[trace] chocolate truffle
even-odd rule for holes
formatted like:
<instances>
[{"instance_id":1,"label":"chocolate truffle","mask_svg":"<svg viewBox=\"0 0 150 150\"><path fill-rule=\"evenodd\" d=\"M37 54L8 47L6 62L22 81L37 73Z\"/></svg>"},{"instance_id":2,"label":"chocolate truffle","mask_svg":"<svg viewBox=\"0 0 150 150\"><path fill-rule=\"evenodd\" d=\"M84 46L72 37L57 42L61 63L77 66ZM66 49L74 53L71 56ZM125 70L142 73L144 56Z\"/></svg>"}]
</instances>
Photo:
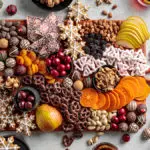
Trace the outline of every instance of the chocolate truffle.
<instances>
[{"instance_id":1,"label":"chocolate truffle","mask_svg":"<svg viewBox=\"0 0 150 150\"><path fill-rule=\"evenodd\" d=\"M9 51L9 56L11 57L15 57L19 54L19 50L18 47L14 46L10 48Z\"/></svg>"},{"instance_id":2,"label":"chocolate truffle","mask_svg":"<svg viewBox=\"0 0 150 150\"><path fill-rule=\"evenodd\" d=\"M130 122L135 122L136 121L136 117L137 117L135 113L136 112L128 112L126 116L129 123Z\"/></svg>"},{"instance_id":3,"label":"chocolate truffle","mask_svg":"<svg viewBox=\"0 0 150 150\"><path fill-rule=\"evenodd\" d=\"M12 68L8 68L4 70L4 76L6 77L10 76L10 77L14 75L14 70Z\"/></svg>"},{"instance_id":4,"label":"chocolate truffle","mask_svg":"<svg viewBox=\"0 0 150 150\"><path fill-rule=\"evenodd\" d=\"M10 35L15 37L16 36L19 34L15 31L10 31Z\"/></svg>"},{"instance_id":5,"label":"chocolate truffle","mask_svg":"<svg viewBox=\"0 0 150 150\"><path fill-rule=\"evenodd\" d=\"M83 82L80 80L78 80L74 82L73 86L75 90L77 90L81 91L83 88Z\"/></svg>"},{"instance_id":6,"label":"chocolate truffle","mask_svg":"<svg viewBox=\"0 0 150 150\"><path fill-rule=\"evenodd\" d=\"M27 28L23 25L22 25L18 27L17 31L19 35L25 35L27 32Z\"/></svg>"},{"instance_id":7,"label":"chocolate truffle","mask_svg":"<svg viewBox=\"0 0 150 150\"><path fill-rule=\"evenodd\" d=\"M6 62L6 66L10 68L11 68L15 67L16 63L16 60L13 58L7 58L5 64Z\"/></svg>"},{"instance_id":8,"label":"chocolate truffle","mask_svg":"<svg viewBox=\"0 0 150 150\"><path fill-rule=\"evenodd\" d=\"M10 28L11 27L13 23L10 21L8 23L8 20L5 24L5 26Z\"/></svg>"},{"instance_id":9,"label":"chocolate truffle","mask_svg":"<svg viewBox=\"0 0 150 150\"><path fill-rule=\"evenodd\" d=\"M4 62L0 61L0 71L3 71L5 67L5 66Z\"/></svg>"},{"instance_id":10,"label":"chocolate truffle","mask_svg":"<svg viewBox=\"0 0 150 150\"><path fill-rule=\"evenodd\" d=\"M137 117L137 122L135 123L139 124L137 125L141 127L142 126L146 123L146 116L144 115L140 115L138 116Z\"/></svg>"},{"instance_id":11,"label":"chocolate truffle","mask_svg":"<svg viewBox=\"0 0 150 150\"><path fill-rule=\"evenodd\" d=\"M73 81L69 78L68 77L64 79L63 83L64 87L69 88L71 88L73 84Z\"/></svg>"},{"instance_id":12,"label":"chocolate truffle","mask_svg":"<svg viewBox=\"0 0 150 150\"><path fill-rule=\"evenodd\" d=\"M29 45L30 47L30 42L26 39L22 39L20 43L20 48L23 49L28 49Z\"/></svg>"},{"instance_id":13,"label":"chocolate truffle","mask_svg":"<svg viewBox=\"0 0 150 150\"><path fill-rule=\"evenodd\" d=\"M19 39L16 37L11 37L9 41L9 44L12 46L17 46L19 43Z\"/></svg>"},{"instance_id":14,"label":"chocolate truffle","mask_svg":"<svg viewBox=\"0 0 150 150\"><path fill-rule=\"evenodd\" d=\"M7 58L7 52L4 50L0 50L0 61L5 61Z\"/></svg>"},{"instance_id":15,"label":"chocolate truffle","mask_svg":"<svg viewBox=\"0 0 150 150\"><path fill-rule=\"evenodd\" d=\"M81 73L79 71L75 70L74 71L71 77L71 79L74 81L82 79L81 78Z\"/></svg>"},{"instance_id":16,"label":"chocolate truffle","mask_svg":"<svg viewBox=\"0 0 150 150\"><path fill-rule=\"evenodd\" d=\"M128 132L128 124L124 122L123 122L119 124L119 127L120 131L126 132L127 130Z\"/></svg>"},{"instance_id":17,"label":"chocolate truffle","mask_svg":"<svg viewBox=\"0 0 150 150\"><path fill-rule=\"evenodd\" d=\"M139 104L137 107L137 111L139 114L143 114L147 112L147 108L146 104Z\"/></svg>"},{"instance_id":18,"label":"chocolate truffle","mask_svg":"<svg viewBox=\"0 0 150 150\"><path fill-rule=\"evenodd\" d=\"M142 133L143 138L147 140L150 139L150 128L145 128Z\"/></svg>"},{"instance_id":19,"label":"chocolate truffle","mask_svg":"<svg viewBox=\"0 0 150 150\"><path fill-rule=\"evenodd\" d=\"M5 48L4 49L7 48L8 48L8 40L4 38L1 38L0 41L0 48L3 48L1 49Z\"/></svg>"},{"instance_id":20,"label":"chocolate truffle","mask_svg":"<svg viewBox=\"0 0 150 150\"><path fill-rule=\"evenodd\" d=\"M136 123L132 123L130 124L129 125L129 131L130 133L134 133L138 132L139 128L139 127Z\"/></svg>"},{"instance_id":21,"label":"chocolate truffle","mask_svg":"<svg viewBox=\"0 0 150 150\"><path fill-rule=\"evenodd\" d=\"M85 79L84 77L83 83L85 88L91 88L92 86L92 79L90 77L86 77Z\"/></svg>"},{"instance_id":22,"label":"chocolate truffle","mask_svg":"<svg viewBox=\"0 0 150 150\"><path fill-rule=\"evenodd\" d=\"M135 111L137 109L137 105L136 101L131 101L126 107L128 111Z\"/></svg>"}]
</instances>

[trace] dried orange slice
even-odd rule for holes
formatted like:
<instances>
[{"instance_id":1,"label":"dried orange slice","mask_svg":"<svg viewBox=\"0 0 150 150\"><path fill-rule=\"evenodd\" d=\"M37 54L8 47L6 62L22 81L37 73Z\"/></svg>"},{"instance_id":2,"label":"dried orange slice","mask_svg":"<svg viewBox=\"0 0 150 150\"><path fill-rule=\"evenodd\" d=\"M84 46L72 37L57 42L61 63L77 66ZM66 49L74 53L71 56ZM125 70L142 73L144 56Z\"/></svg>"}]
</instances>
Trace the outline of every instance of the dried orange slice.
<instances>
[{"instance_id":1,"label":"dried orange slice","mask_svg":"<svg viewBox=\"0 0 150 150\"><path fill-rule=\"evenodd\" d=\"M110 101L110 106L108 110L108 111L112 111L115 110L117 103L118 99L117 101L115 94L114 96L113 92L108 92L110 93L106 93L109 95Z\"/></svg>"},{"instance_id":2,"label":"dried orange slice","mask_svg":"<svg viewBox=\"0 0 150 150\"><path fill-rule=\"evenodd\" d=\"M98 101L98 94L96 90L92 88L87 88L83 90L82 91L82 95L80 99L80 104L84 107L89 107L93 108Z\"/></svg>"},{"instance_id":3,"label":"dried orange slice","mask_svg":"<svg viewBox=\"0 0 150 150\"><path fill-rule=\"evenodd\" d=\"M110 105L110 99L108 94L106 92L105 97L106 95L106 101L105 105L101 108L99 109L104 110L105 110L109 109Z\"/></svg>"}]
</instances>

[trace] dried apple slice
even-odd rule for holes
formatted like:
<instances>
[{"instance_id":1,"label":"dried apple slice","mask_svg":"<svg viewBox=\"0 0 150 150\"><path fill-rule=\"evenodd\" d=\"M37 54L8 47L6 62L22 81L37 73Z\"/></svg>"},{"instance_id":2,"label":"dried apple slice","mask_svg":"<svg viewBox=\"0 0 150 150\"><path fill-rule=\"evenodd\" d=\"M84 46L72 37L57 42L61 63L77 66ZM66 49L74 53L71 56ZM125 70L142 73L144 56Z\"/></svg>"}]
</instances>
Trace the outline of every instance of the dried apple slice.
<instances>
[{"instance_id":1,"label":"dried apple slice","mask_svg":"<svg viewBox=\"0 0 150 150\"><path fill-rule=\"evenodd\" d=\"M124 47L134 49L135 47L129 42L125 40L117 40L116 44L120 45Z\"/></svg>"}]
</instances>

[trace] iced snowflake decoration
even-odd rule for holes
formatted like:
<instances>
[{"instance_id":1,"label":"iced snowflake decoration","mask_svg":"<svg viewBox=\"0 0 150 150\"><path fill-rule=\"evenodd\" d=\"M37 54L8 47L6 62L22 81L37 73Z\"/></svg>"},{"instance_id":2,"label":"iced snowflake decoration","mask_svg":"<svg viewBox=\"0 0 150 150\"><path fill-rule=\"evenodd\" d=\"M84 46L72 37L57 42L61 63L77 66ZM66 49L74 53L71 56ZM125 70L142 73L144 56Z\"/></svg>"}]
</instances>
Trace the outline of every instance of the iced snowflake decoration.
<instances>
[{"instance_id":1,"label":"iced snowflake decoration","mask_svg":"<svg viewBox=\"0 0 150 150\"><path fill-rule=\"evenodd\" d=\"M14 144L14 137L12 136L10 137L6 140L4 137L0 136L0 150L18 150L21 148L16 144Z\"/></svg>"},{"instance_id":2,"label":"iced snowflake decoration","mask_svg":"<svg viewBox=\"0 0 150 150\"><path fill-rule=\"evenodd\" d=\"M76 41L70 45L66 50L65 48L65 52L68 56L68 54L72 54L71 55L73 59L77 59L79 54L79 56L83 56L85 54L82 48L84 45L85 47L85 42L78 42Z\"/></svg>"},{"instance_id":3,"label":"iced snowflake decoration","mask_svg":"<svg viewBox=\"0 0 150 150\"><path fill-rule=\"evenodd\" d=\"M17 120L18 126L16 129L16 132L21 133L23 132L25 135L30 136L31 136L31 130L37 129L36 128L36 126L34 122L35 120L35 116L34 115L30 115L26 113L23 114L21 119Z\"/></svg>"},{"instance_id":4,"label":"iced snowflake decoration","mask_svg":"<svg viewBox=\"0 0 150 150\"><path fill-rule=\"evenodd\" d=\"M20 119L18 118L20 118L18 114L14 114L14 106L7 106L7 107L4 112L3 110L0 114L0 130L4 130L7 126L8 127L12 129L15 129L16 125L16 121Z\"/></svg>"},{"instance_id":5,"label":"iced snowflake decoration","mask_svg":"<svg viewBox=\"0 0 150 150\"><path fill-rule=\"evenodd\" d=\"M88 19L88 14L87 14L89 7L85 6L78 0L76 1L78 2L76 2L71 6L69 7L68 18L70 18L75 21L78 22L82 20L84 20Z\"/></svg>"},{"instance_id":6,"label":"iced snowflake decoration","mask_svg":"<svg viewBox=\"0 0 150 150\"><path fill-rule=\"evenodd\" d=\"M61 31L60 35L60 39L63 40L67 40L67 42L72 43L76 40L81 40L81 36L78 31L82 28L81 27L79 24L78 26L73 24L73 21L70 19L67 23L67 25L66 25L63 24L59 25L60 32Z\"/></svg>"}]
</instances>

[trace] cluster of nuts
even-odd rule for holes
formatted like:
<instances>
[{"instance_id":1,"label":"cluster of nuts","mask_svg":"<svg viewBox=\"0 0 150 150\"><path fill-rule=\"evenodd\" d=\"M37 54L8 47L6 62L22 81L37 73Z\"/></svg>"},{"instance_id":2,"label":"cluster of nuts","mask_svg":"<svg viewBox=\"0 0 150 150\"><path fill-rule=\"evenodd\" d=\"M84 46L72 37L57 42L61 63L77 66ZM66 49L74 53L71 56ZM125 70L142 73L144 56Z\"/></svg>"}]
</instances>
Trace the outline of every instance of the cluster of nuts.
<instances>
[{"instance_id":1,"label":"cluster of nuts","mask_svg":"<svg viewBox=\"0 0 150 150\"><path fill-rule=\"evenodd\" d=\"M96 0L97 7L98 6L102 4L102 3L111 4L112 2L112 0Z\"/></svg>"},{"instance_id":2,"label":"cluster of nuts","mask_svg":"<svg viewBox=\"0 0 150 150\"><path fill-rule=\"evenodd\" d=\"M119 81L120 79L119 75L117 74L117 70L114 68L105 67L101 67L97 73L95 75L96 87L100 90L104 92L105 92L113 90Z\"/></svg>"},{"instance_id":3,"label":"cluster of nuts","mask_svg":"<svg viewBox=\"0 0 150 150\"><path fill-rule=\"evenodd\" d=\"M87 129L91 131L94 130L99 131L110 130L110 126L112 117L117 115L116 111L110 112L108 112L104 110L92 110L91 108L91 116L92 117L88 118L88 124L87 122L88 126Z\"/></svg>"},{"instance_id":4,"label":"cluster of nuts","mask_svg":"<svg viewBox=\"0 0 150 150\"><path fill-rule=\"evenodd\" d=\"M92 33L100 33L102 36L102 38L109 42L115 42L116 40L117 33L119 32L120 26L122 23L122 21L121 20L111 21L113 20L108 20L102 19L104 20L85 20L80 22L81 26L80 33L83 37L85 34Z\"/></svg>"},{"instance_id":5,"label":"cluster of nuts","mask_svg":"<svg viewBox=\"0 0 150 150\"><path fill-rule=\"evenodd\" d=\"M8 89L15 89L19 87L20 83L19 79L16 77L8 77L5 83L5 88Z\"/></svg>"}]
</instances>

